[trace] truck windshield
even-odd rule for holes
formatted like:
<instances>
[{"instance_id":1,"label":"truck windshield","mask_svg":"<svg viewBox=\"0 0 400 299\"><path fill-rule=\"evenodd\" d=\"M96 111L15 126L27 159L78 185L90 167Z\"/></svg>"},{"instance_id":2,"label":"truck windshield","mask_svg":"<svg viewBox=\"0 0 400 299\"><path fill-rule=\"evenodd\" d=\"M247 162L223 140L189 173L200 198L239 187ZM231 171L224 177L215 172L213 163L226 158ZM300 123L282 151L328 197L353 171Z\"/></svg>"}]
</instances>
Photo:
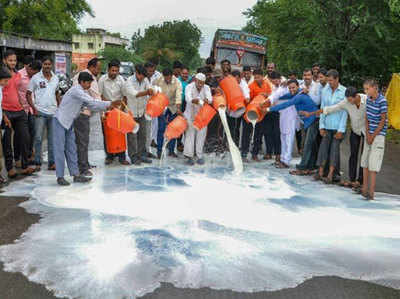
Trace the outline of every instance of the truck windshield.
<instances>
[{"instance_id":1,"label":"truck windshield","mask_svg":"<svg viewBox=\"0 0 400 299\"><path fill-rule=\"evenodd\" d=\"M224 60L227 59L231 62L232 65L238 65L239 63L239 59L235 49L218 48L217 55L217 62L220 63ZM262 55L256 53L246 52L245 53L241 61L241 65L255 67L261 67L262 61Z\"/></svg>"},{"instance_id":2,"label":"truck windshield","mask_svg":"<svg viewBox=\"0 0 400 299\"><path fill-rule=\"evenodd\" d=\"M127 75L131 75L133 74L133 70L131 66L123 65L121 66L120 67L120 74L123 75L121 74Z\"/></svg>"}]
</instances>

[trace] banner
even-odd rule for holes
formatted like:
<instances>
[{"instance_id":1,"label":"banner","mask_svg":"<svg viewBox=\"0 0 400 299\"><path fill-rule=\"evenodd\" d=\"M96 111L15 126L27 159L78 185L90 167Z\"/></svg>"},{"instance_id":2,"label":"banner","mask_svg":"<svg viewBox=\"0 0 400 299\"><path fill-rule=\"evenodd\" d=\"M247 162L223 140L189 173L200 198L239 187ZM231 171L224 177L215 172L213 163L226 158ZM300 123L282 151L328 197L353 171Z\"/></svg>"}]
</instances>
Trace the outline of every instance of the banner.
<instances>
[{"instance_id":1,"label":"banner","mask_svg":"<svg viewBox=\"0 0 400 299\"><path fill-rule=\"evenodd\" d=\"M388 114L389 124L395 128L396 129L400 129L400 74L393 74L393 76L387 91L386 94L386 98L388 102Z\"/></svg>"},{"instance_id":2,"label":"banner","mask_svg":"<svg viewBox=\"0 0 400 299\"><path fill-rule=\"evenodd\" d=\"M66 74L67 72L67 59L65 53L56 53L55 56L55 70L56 74Z\"/></svg>"}]
</instances>

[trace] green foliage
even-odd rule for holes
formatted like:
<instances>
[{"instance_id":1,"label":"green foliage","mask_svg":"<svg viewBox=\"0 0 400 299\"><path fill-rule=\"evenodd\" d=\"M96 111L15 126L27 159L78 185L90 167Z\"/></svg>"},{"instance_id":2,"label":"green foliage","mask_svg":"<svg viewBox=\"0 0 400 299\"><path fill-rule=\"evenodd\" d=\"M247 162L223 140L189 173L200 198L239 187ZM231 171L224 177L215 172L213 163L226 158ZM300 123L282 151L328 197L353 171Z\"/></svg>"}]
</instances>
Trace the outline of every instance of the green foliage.
<instances>
[{"instance_id":1,"label":"green foliage","mask_svg":"<svg viewBox=\"0 0 400 299\"><path fill-rule=\"evenodd\" d=\"M261 0L245 13L249 20L244 30L267 36L270 42L268 49L269 60L274 61L282 72L293 70L300 71L317 61L327 68L337 68L342 75L342 81L346 84L359 84L362 78L370 76L375 77L385 82L389 80L392 72L399 71L400 25L400 0L334 0L330 1L322 0L277 0L273 1Z\"/></svg>"},{"instance_id":2,"label":"green foliage","mask_svg":"<svg viewBox=\"0 0 400 299\"><path fill-rule=\"evenodd\" d=\"M132 62L135 64L139 63L143 63L144 61L142 58L135 53L131 51L124 48L118 47L106 46L103 50L98 53L98 56L103 58L104 60L102 68L104 72L105 71L107 70L107 66L109 62L113 59L117 59L121 61L122 62Z\"/></svg>"},{"instance_id":3,"label":"green foliage","mask_svg":"<svg viewBox=\"0 0 400 299\"><path fill-rule=\"evenodd\" d=\"M18 0L0 0L0 29L6 31L30 35L37 38L69 40L72 38L72 34L78 32L77 22L87 13L93 16L93 13L88 3L84 0Z\"/></svg>"},{"instance_id":4,"label":"green foliage","mask_svg":"<svg viewBox=\"0 0 400 299\"><path fill-rule=\"evenodd\" d=\"M192 69L197 68L201 60L198 50L201 42L201 32L197 26L193 24L189 20L165 22L163 24L150 26L145 31L144 36L141 36L140 31L136 32L132 37L131 43L131 47L137 54L141 55L144 59L154 61L162 67L171 67L174 60L179 60Z\"/></svg>"}]
</instances>

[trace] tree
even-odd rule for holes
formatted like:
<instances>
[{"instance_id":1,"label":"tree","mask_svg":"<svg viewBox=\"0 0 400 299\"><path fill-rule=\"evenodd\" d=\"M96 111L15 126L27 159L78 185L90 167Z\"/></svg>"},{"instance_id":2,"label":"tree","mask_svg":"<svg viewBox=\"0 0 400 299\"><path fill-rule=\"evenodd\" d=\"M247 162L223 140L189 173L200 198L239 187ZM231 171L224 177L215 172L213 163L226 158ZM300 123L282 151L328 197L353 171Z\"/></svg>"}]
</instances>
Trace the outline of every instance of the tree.
<instances>
[{"instance_id":1,"label":"tree","mask_svg":"<svg viewBox=\"0 0 400 299\"><path fill-rule=\"evenodd\" d=\"M319 62L328 68L336 68L341 72L343 81L347 84L358 84L364 76L372 76L385 81L389 80L391 73L395 71L399 64L399 57L398 50L400 46L400 23L400 0L337 0L333 1L317 0L280 0L272 1L262 0L244 13L249 19L245 30L259 34L266 35L270 40L268 57L277 63L281 71L287 71L291 69L300 70L310 66L314 62Z\"/></svg>"},{"instance_id":2,"label":"tree","mask_svg":"<svg viewBox=\"0 0 400 299\"><path fill-rule=\"evenodd\" d=\"M139 31L132 36L131 47L137 53L144 57L145 59L153 61L164 67L171 67L174 60L178 59L192 69L197 67L200 60L199 49L201 41L201 32L196 25L192 24L188 19L183 21L179 21L165 22L162 24L150 26L145 31L144 36L141 36Z\"/></svg>"},{"instance_id":3,"label":"tree","mask_svg":"<svg viewBox=\"0 0 400 299\"><path fill-rule=\"evenodd\" d=\"M139 63L143 63L144 61L142 58L133 52L124 48L119 47L107 46L105 48L98 53L98 56L103 58L104 59L103 66L103 70L104 72L107 68L108 63L113 59L117 59L121 62L131 62L135 64Z\"/></svg>"},{"instance_id":4,"label":"tree","mask_svg":"<svg viewBox=\"0 0 400 299\"><path fill-rule=\"evenodd\" d=\"M84 0L0 0L0 29L6 31L24 34L39 38L70 40L73 33L79 32L77 24L82 17L86 14L94 15L88 3Z\"/></svg>"}]
</instances>

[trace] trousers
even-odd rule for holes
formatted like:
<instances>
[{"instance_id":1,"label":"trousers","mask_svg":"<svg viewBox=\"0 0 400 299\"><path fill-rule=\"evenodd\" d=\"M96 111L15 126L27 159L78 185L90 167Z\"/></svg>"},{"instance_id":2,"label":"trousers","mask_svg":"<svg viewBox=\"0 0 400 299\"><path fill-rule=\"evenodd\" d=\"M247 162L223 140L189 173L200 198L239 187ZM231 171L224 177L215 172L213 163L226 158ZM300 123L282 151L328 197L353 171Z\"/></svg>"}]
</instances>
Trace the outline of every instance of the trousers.
<instances>
[{"instance_id":1,"label":"trousers","mask_svg":"<svg viewBox=\"0 0 400 299\"><path fill-rule=\"evenodd\" d=\"M53 115L49 115L39 112L35 117L35 126L34 145L35 153L34 164L40 166L42 163L42 144L44 136L44 131L46 127L47 132L48 160L48 166L52 166L55 162L54 160L53 143L52 137L53 133L52 134L53 128Z\"/></svg>"},{"instance_id":2,"label":"trousers","mask_svg":"<svg viewBox=\"0 0 400 299\"><path fill-rule=\"evenodd\" d=\"M158 154L161 154L164 141L164 134L166 130L168 124L174 120L177 116L177 114L172 114L170 110L168 108L165 113L158 117L158 121L157 140L157 150ZM167 147L168 147L169 153L173 153L175 149L176 141L176 139L171 139L173 140L170 140Z\"/></svg>"},{"instance_id":3,"label":"trousers","mask_svg":"<svg viewBox=\"0 0 400 299\"><path fill-rule=\"evenodd\" d=\"M64 177L65 165L65 161L67 162L67 166L69 170L70 176L75 176L79 175L78 160L77 153L77 149L74 130L73 126L69 129L65 129L57 119L58 118L53 117L53 135L54 155L56 167L56 175L58 179Z\"/></svg>"},{"instance_id":4,"label":"trousers","mask_svg":"<svg viewBox=\"0 0 400 299\"><path fill-rule=\"evenodd\" d=\"M294 145L295 137L295 129L294 131L287 134L281 134L281 161L286 164L289 165L292 159L292 154Z\"/></svg>"},{"instance_id":5,"label":"trousers","mask_svg":"<svg viewBox=\"0 0 400 299\"><path fill-rule=\"evenodd\" d=\"M141 158L145 156L146 150L146 145L148 128L151 124L150 122L146 120L144 116L142 116L134 119L140 125L139 130L136 134L132 133L128 133L127 135L128 149L128 155L132 162L136 156L137 157Z\"/></svg>"},{"instance_id":6,"label":"trousers","mask_svg":"<svg viewBox=\"0 0 400 299\"><path fill-rule=\"evenodd\" d=\"M73 125L74 129L75 136L77 149L78 161L79 171L82 173L89 170L89 166L88 153L89 145L90 123L90 116L84 114L80 114L75 120Z\"/></svg>"},{"instance_id":7,"label":"trousers","mask_svg":"<svg viewBox=\"0 0 400 299\"><path fill-rule=\"evenodd\" d=\"M188 157L193 158L194 157L194 153L196 150L196 155L199 159L203 157L203 149L205 141L207 134L207 127L206 127L199 131L193 126L193 122L192 124L189 124L188 128L185 133L184 144L184 155Z\"/></svg>"},{"instance_id":8,"label":"trousers","mask_svg":"<svg viewBox=\"0 0 400 299\"><path fill-rule=\"evenodd\" d=\"M29 152L30 138L28 126L28 116L24 110L18 111L10 111L2 110L7 116L11 123L12 129L8 127L5 127L5 130L2 143L3 147L3 151L5 159L5 163L7 171L10 171L13 167L13 163L14 159L13 154L12 131L14 130L14 139L17 139L16 144L20 151L21 159L21 169L27 169L28 165Z\"/></svg>"}]
</instances>

